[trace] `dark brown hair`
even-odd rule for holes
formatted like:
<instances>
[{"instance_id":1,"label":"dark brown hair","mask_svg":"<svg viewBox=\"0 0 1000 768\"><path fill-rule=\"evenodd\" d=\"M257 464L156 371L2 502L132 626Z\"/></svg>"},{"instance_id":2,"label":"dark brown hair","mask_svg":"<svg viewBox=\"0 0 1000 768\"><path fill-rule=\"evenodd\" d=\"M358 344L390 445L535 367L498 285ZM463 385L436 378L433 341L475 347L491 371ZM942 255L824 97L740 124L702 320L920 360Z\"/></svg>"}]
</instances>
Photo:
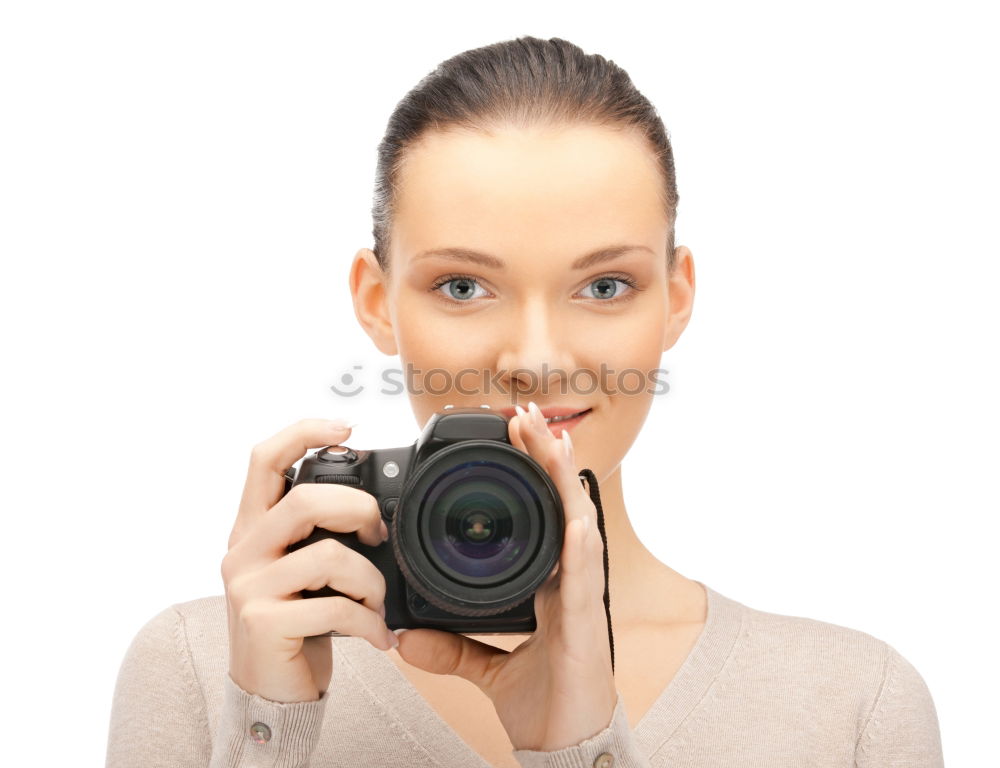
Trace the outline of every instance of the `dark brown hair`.
<instances>
[{"instance_id":1,"label":"dark brown hair","mask_svg":"<svg viewBox=\"0 0 1000 768\"><path fill-rule=\"evenodd\" d=\"M678 200L673 155L668 133L654 106L637 90L625 70L599 54L587 54L576 45L560 38L542 39L526 36L462 52L444 61L422 79L395 107L378 150L373 216L374 254L383 270L388 270L391 222L394 210L396 184L406 150L428 130L446 130L451 127L484 132L494 123L526 126L536 123L565 124L584 123L626 129L638 129L647 140L663 173L662 201L670 224L666 251L668 274L674 269L674 230Z\"/></svg>"}]
</instances>

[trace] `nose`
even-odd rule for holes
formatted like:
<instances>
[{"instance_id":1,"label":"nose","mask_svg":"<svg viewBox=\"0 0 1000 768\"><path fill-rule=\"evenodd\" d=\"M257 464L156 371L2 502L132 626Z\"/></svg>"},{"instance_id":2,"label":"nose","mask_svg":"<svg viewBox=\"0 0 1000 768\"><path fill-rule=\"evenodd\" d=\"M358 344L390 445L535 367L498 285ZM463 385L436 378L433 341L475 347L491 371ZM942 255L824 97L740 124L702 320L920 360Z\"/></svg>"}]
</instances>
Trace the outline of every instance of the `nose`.
<instances>
[{"instance_id":1,"label":"nose","mask_svg":"<svg viewBox=\"0 0 1000 768\"><path fill-rule=\"evenodd\" d=\"M496 364L513 400L558 396L568 394L569 379L575 368L572 328L567 319L557 316L549 301L540 300L520 306L506 330Z\"/></svg>"}]
</instances>

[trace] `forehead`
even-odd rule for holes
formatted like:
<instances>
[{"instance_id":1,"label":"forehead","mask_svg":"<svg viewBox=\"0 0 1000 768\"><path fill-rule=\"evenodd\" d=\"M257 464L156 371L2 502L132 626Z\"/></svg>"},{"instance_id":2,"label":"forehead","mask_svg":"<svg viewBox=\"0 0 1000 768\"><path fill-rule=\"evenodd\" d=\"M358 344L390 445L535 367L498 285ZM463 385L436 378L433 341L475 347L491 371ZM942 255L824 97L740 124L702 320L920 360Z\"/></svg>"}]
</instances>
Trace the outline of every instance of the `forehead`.
<instances>
[{"instance_id":1,"label":"forehead","mask_svg":"<svg viewBox=\"0 0 1000 768\"><path fill-rule=\"evenodd\" d=\"M396 206L392 237L395 253L406 257L426 248L458 246L516 253L576 253L613 242L649 242L650 248L662 248L669 227L661 196L662 177L654 154L640 134L593 126L576 125L565 127L495 128L489 133L463 131L429 132L407 150L397 181Z\"/></svg>"}]
</instances>

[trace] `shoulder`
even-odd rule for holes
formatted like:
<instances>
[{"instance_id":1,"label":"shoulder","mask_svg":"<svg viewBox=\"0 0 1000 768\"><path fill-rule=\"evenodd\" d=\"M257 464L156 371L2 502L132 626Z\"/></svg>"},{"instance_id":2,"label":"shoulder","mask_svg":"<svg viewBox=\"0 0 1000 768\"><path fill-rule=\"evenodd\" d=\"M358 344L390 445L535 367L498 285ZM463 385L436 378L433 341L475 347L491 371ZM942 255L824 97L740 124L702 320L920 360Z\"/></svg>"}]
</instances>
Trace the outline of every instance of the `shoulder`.
<instances>
[{"instance_id":1,"label":"shoulder","mask_svg":"<svg viewBox=\"0 0 1000 768\"><path fill-rule=\"evenodd\" d=\"M744 648L746 665L743 670L758 683L781 691L782 709L789 713L798 711L851 724L859 755L867 748L878 749L875 744L904 737L930 750L939 749L937 716L928 686L913 664L888 642L864 631L812 618L774 613L743 606L745 626Z\"/></svg>"},{"instance_id":2,"label":"shoulder","mask_svg":"<svg viewBox=\"0 0 1000 768\"><path fill-rule=\"evenodd\" d=\"M228 647L228 634L225 596L220 595L167 605L145 621L135 634L126 653L125 664L147 667L175 667L180 666L193 673L191 666L196 658L218 656L220 651Z\"/></svg>"},{"instance_id":3,"label":"shoulder","mask_svg":"<svg viewBox=\"0 0 1000 768\"><path fill-rule=\"evenodd\" d=\"M204 638L206 634L217 636L219 628L225 631L227 615L224 595L217 595L168 605L146 620L136 634L133 645L144 645L148 643L161 644L168 640L179 641L183 646L189 636L194 635L196 639ZM214 641L217 637L211 637L210 640Z\"/></svg>"},{"instance_id":4,"label":"shoulder","mask_svg":"<svg viewBox=\"0 0 1000 768\"><path fill-rule=\"evenodd\" d=\"M121 679L131 681L145 689L158 690L166 698L173 696L175 701L188 701L199 710L206 706L211 716L221 708L225 677L228 671L228 620L224 594L171 604L163 608L149 618L136 633L122 663Z\"/></svg>"},{"instance_id":5,"label":"shoulder","mask_svg":"<svg viewBox=\"0 0 1000 768\"><path fill-rule=\"evenodd\" d=\"M215 646L220 643L228 644L228 621L225 595L215 595L173 604L165 610L174 613L182 625L187 643L192 646Z\"/></svg>"},{"instance_id":6,"label":"shoulder","mask_svg":"<svg viewBox=\"0 0 1000 768\"><path fill-rule=\"evenodd\" d=\"M778 661L792 673L819 682L831 683L838 680L872 689L882 678L892 649L885 641L861 630L813 618L781 614L747 607L745 611L746 628L748 645L758 654L761 662Z\"/></svg>"},{"instance_id":7,"label":"shoulder","mask_svg":"<svg viewBox=\"0 0 1000 768\"><path fill-rule=\"evenodd\" d=\"M820 688L831 693L838 691L866 695L872 702L892 669L900 671L909 664L894 647L882 639L862 630L809 617L781 614L744 606L747 648L760 666L773 671L783 670L782 674L809 687Z\"/></svg>"},{"instance_id":8,"label":"shoulder","mask_svg":"<svg viewBox=\"0 0 1000 768\"><path fill-rule=\"evenodd\" d=\"M228 646L224 597L219 596L168 605L149 617L136 631L120 664L115 693L115 717L129 719L135 711L169 713L171 717L180 717L180 710L204 721L207 715L202 687L206 679L213 679L213 684L221 687L221 679L216 671L223 668L224 655ZM222 622L217 621L221 607Z\"/></svg>"}]
</instances>

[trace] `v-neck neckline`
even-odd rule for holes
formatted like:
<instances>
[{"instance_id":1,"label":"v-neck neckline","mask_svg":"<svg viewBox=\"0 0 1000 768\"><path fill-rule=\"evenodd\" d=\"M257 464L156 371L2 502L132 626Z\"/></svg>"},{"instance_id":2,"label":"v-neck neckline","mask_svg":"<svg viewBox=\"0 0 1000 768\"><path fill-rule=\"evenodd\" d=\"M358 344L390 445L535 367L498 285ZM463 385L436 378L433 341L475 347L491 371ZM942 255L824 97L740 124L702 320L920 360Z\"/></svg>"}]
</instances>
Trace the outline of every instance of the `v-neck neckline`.
<instances>
[{"instance_id":1,"label":"v-neck neckline","mask_svg":"<svg viewBox=\"0 0 1000 768\"><path fill-rule=\"evenodd\" d=\"M745 606L715 591L700 581L695 580L706 591L707 611L705 623L691 650L671 680L632 729L639 750L646 754L652 754L671 738L677 728L713 685L742 633L746 612ZM334 646L390 717L400 724L417 744L423 745L429 756L443 768L492 768L429 703L386 653L376 648L363 638L345 636L335 639Z\"/></svg>"}]
</instances>

